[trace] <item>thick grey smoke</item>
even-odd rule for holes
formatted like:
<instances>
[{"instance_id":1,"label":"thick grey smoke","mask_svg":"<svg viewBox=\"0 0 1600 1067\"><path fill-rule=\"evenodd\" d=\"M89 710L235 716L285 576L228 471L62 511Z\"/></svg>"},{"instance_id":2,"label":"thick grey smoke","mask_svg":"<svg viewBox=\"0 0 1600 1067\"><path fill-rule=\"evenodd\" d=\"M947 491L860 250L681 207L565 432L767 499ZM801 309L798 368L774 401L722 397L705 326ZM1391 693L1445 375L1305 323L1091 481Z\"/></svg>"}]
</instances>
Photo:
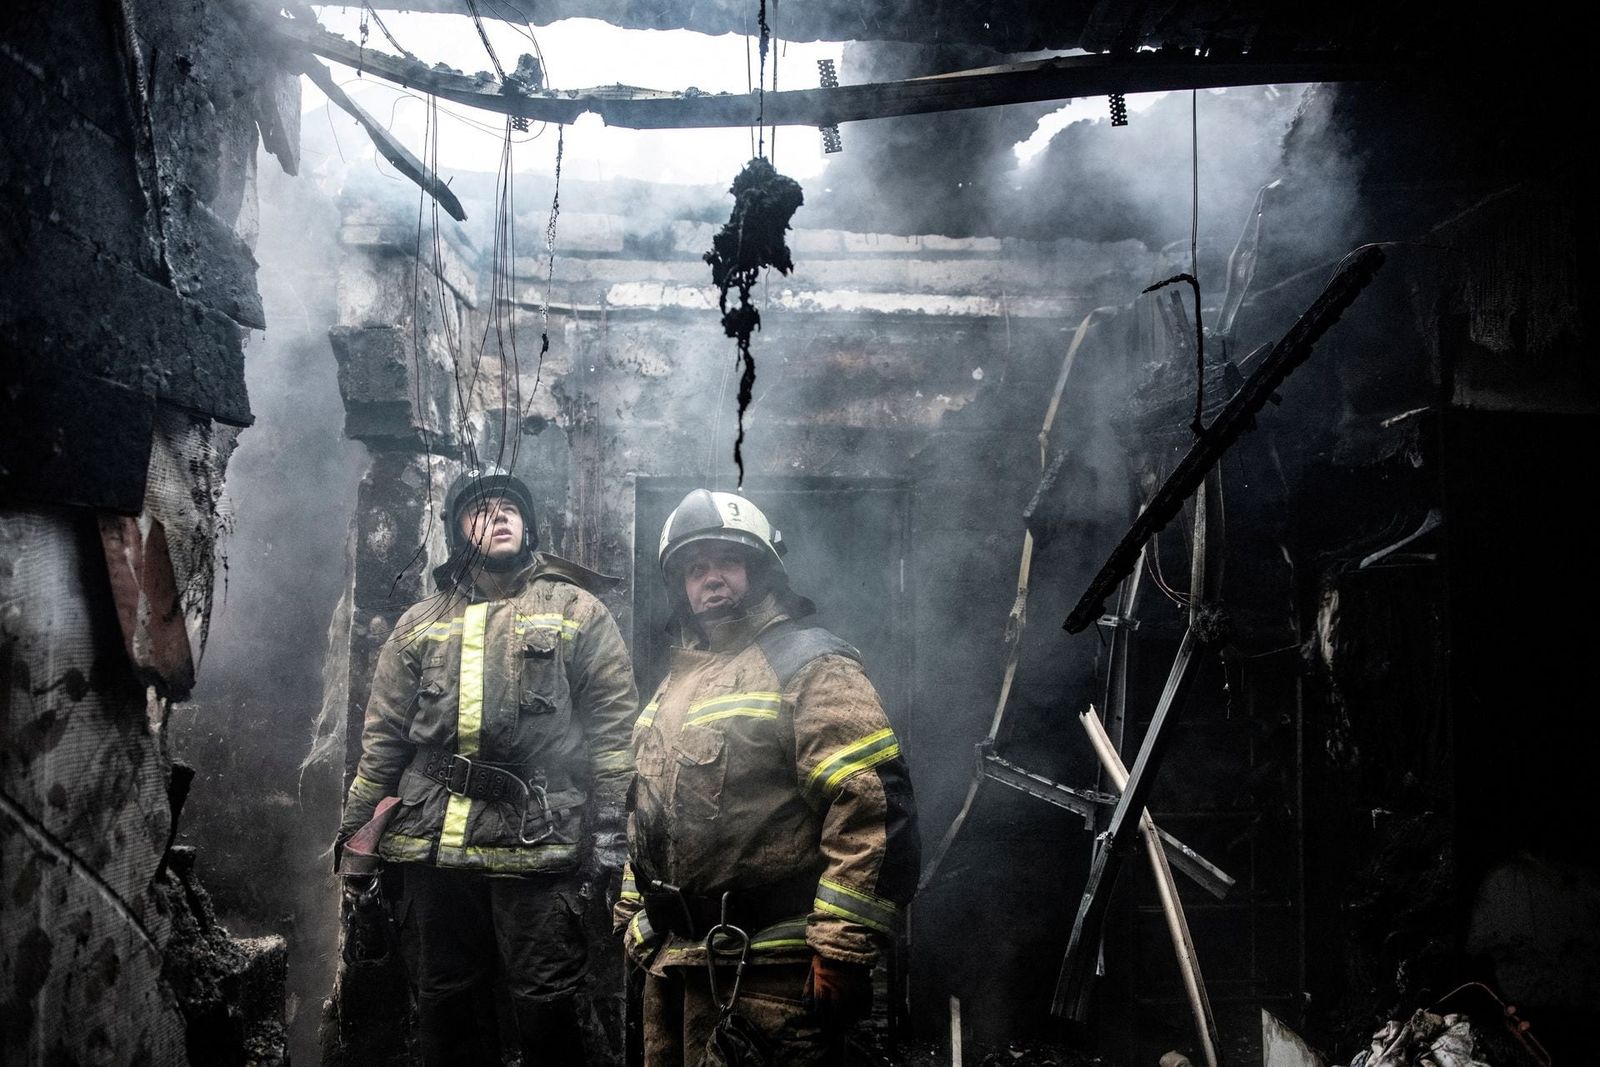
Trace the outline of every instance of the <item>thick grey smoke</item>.
<instances>
[{"instance_id":1,"label":"thick grey smoke","mask_svg":"<svg viewBox=\"0 0 1600 1067\"><path fill-rule=\"evenodd\" d=\"M1039 479L1037 431L1073 325L1007 315L939 321L876 311L818 316L784 311L785 279L774 274L756 293L765 308L747 450L750 492L794 538L794 584L821 603L824 620L861 646L911 751L930 852L959 806L998 690L1026 505ZM218 897L242 932L281 931L292 937L296 1055L310 1059L318 1004L332 976L334 894L323 857L338 808L338 760L299 771L323 700L320 668L344 576L346 535L363 448L346 440L327 332L334 319L339 187L391 205L396 222L417 224L417 190L375 162L365 137L342 115L305 115L305 175L289 180L263 167L261 278L271 328L248 362L258 425L242 436L229 479L239 524L231 546L230 601L218 615L202 688L176 730L179 753L200 766L190 831ZM633 636L645 686L659 678L664 602L648 552L664 510L692 483L731 488L736 372L714 310L652 314L606 307L609 279L634 272L709 292L710 270L697 258L731 207L726 188L562 180L554 282L548 288L543 233L554 188L547 176L516 180L511 300L527 421L493 407L466 429L485 457L516 465L547 504L542 536L554 550L634 579L614 608ZM1034 105L854 124L844 129L846 150L807 191L792 244L800 274L841 288L917 290L920 274L860 274L815 231L1021 238L984 252L1040 290L1059 282L1083 307L1130 305L1095 328L1063 409L1056 442L1075 446L1071 486L1081 527L1119 520L1129 478L1111 435L1091 432L1128 394L1142 369L1125 361L1143 284L1189 265L1192 98L1176 92L1114 130L1106 120L1069 125L1027 166L1012 151L1052 106ZM1318 170L1286 175L1278 163L1302 90L1257 88L1198 94L1200 272L1210 309L1221 301L1226 261L1262 186L1282 177L1299 186L1294 227L1269 214L1272 240L1299 239L1312 257L1343 217L1344 147L1331 146ZM1092 564L1064 539L1044 549L1018 686L1009 751L1035 769L1082 786L1094 770L1047 712L1093 699L1094 647L1064 644L1057 623ZM993 54L851 46L845 80L906 76L995 61ZM470 214L467 235L487 258L498 208L494 175L448 174ZM1031 855L1032 877L1062 879L1079 860L996 839L987 869L1002 873ZM614 248L569 256L569 246L606 216L623 220ZM529 398L548 296L550 348L538 398ZM484 344L484 306L460 336L468 359ZM1315 142L1319 112L1309 104L1293 129ZM1033 808L1045 837L1075 833ZM955 251L908 259L926 275L941 256ZM582 137L569 130L566 152L581 157ZM517 151L554 152L550 137Z\"/></svg>"}]
</instances>

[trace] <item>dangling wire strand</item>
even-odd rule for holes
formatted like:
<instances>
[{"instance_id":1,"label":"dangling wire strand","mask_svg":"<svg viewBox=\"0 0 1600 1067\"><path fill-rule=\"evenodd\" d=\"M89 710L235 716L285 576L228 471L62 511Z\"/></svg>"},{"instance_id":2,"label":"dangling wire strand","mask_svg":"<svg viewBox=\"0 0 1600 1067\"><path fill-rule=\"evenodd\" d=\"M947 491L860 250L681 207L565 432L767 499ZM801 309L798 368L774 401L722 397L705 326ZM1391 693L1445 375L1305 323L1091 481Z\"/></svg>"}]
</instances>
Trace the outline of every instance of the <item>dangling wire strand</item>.
<instances>
[{"instance_id":1,"label":"dangling wire strand","mask_svg":"<svg viewBox=\"0 0 1600 1067\"><path fill-rule=\"evenodd\" d=\"M470 15L482 42L499 78L504 81L504 70L491 43L477 6L476 0L466 0Z\"/></svg>"},{"instance_id":2,"label":"dangling wire strand","mask_svg":"<svg viewBox=\"0 0 1600 1067\"><path fill-rule=\"evenodd\" d=\"M553 289L553 278L557 222L560 210L560 183L564 151L564 125L558 125L558 140L554 171L554 190L545 233L547 264L546 286L541 308L541 342L535 383L527 401L528 406L522 414L525 418L536 394L542 377L542 367L545 355L549 352L549 315Z\"/></svg>"},{"instance_id":3,"label":"dangling wire strand","mask_svg":"<svg viewBox=\"0 0 1600 1067\"><path fill-rule=\"evenodd\" d=\"M770 29L767 19L766 0L758 0L759 55L758 74L758 119L757 126L758 134L757 157L765 157L764 102L765 84L765 68L770 40Z\"/></svg>"}]
</instances>

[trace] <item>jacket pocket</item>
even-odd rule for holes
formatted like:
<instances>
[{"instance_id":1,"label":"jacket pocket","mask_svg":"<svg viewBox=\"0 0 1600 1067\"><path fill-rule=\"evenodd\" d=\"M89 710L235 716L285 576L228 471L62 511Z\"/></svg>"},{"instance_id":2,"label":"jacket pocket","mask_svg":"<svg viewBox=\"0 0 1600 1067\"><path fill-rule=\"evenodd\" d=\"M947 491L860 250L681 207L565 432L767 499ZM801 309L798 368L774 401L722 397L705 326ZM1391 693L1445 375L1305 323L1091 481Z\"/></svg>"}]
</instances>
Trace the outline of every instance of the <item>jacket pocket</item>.
<instances>
[{"instance_id":1,"label":"jacket pocket","mask_svg":"<svg viewBox=\"0 0 1600 1067\"><path fill-rule=\"evenodd\" d=\"M652 781L658 780L665 776L668 764L668 758L661 732L651 726L643 729L640 734L635 749L635 766L638 777Z\"/></svg>"},{"instance_id":2,"label":"jacket pocket","mask_svg":"<svg viewBox=\"0 0 1600 1067\"><path fill-rule=\"evenodd\" d=\"M687 724L682 727L673 752L677 763L677 779L674 794L674 809L680 817L713 821L719 814L727 767L726 739L719 730Z\"/></svg>"},{"instance_id":3,"label":"jacket pocket","mask_svg":"<svg viewBox=\"0 0 1600 1067\"><path fill-rule=\"evenodd\" d=\"M559 693L558 683L561 666L556 635L541 629L533 629L525 635L522 642L519 682L519 706L522 714L547 715L557 710Z\"/></svg>"}]
</instances>

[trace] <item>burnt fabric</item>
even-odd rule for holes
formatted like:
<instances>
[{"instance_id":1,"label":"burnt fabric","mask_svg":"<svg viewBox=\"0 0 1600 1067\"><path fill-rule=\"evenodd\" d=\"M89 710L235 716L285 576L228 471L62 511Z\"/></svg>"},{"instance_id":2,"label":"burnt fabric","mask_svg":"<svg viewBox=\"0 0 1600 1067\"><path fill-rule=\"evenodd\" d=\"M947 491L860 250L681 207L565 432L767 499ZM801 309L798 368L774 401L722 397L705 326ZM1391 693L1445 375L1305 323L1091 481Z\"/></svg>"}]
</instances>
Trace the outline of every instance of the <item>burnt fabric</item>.
<instances>
[{"instance_id":1,"label":"burnt fabric","mask_svg":"<svg viewBox=\"0 0 1600 1067\"><path fill-rule=\"evenodd\" d=\"M583 902L573 875L486 876L473 872L409 863L404 869L401 937L417 991L426 1064L498 1062L498 1058L481 1058L483 1042L493 1040L490 986L496 974L502 974L516 1011L526 1063L578 1061L535 1058L554 1047L582 1050L574 999L588 959L582 920Z\"/></svg>"},{"instance_id":2,"label":"burnt fabric","mask_svg":"<svg viewBox=\"0 0 1600 1067\"><path fill-rule=\"evenodd\" d=\"M669 967L646 977L643 1011L644 1067L746 1067L746 1063L725 1054L715 1039L720 1010L712 995L705 967ZM826 1034L801 997L808 970L802 963L746 968L734 1007L740 1026L755 1030L759 1050L768 1054L770 1064L788 1067L808 1067L842 1062L842 1036ZM733 968L718 968L718 995L726 1002L733 985ZM761 1060L751 1057L753 1067Z\"/></svg>"},{"instance_id":3,"label":"burnt fabric","mask_svg":"<svg viewBox=\"0 0 1600 1067\"><path fill-rule=\"evenodd\" d=\"M821 1033L800 999L813 956L870 968L914 892L920 859L912 792L899 746L875 691L850 647L823 630L798 626L796 600L769 595L742 617L710 625L705 639L673 649L669 675L640 714L633 736L637 775L629 824L631 861L613 917L632 959L649 966L653 980L704 970L703 919L730 893L730 922L747 915L751 965L744 974L747 988L767 974L793 972L793 1009L776 1027L784 1034ZM692 934L655 929L643 903L648 892L657 919L672 912L662 902L662 885L678 887ZM646 1010L646 1044L683 1052L683 1060L664 1053L646 1063L697 1063L695 1046L653 1030ZM656 1004L657 1026L672 1026L678 1011L688 1034L697 1007L686 1000L678 1009ZM787 898L796 884L805 886L792 914L775 916L755 902ZM658 1001L695 988L682 977L655 986ZM790 1054L786 1036L777 1062L806 1062L808 1036Z\"/></svg>"},{"instance_id":4,"label":"burnt fabric","mask_svg":"<svg viewBox=\"0 0 1600 1067\"><path fill-rule=\"evenodd\" d=\"M622 833L621 801L633 766L628 734L638 705L630 661L615 621L599 600L567 578L573 565L541 555L493 596L472 585L453 587L408 609L382 648L367 705L360 762L347 796L341 833L349 834L368 820L379 798L398 794L401 803L379 844L379 853L385 860L496 872L563 872L577 868L588 834ZM492 764L534 784L527 792L514 787L493 798L461 795L473 770L464 760Z\"/></svg>"}]
</instances>

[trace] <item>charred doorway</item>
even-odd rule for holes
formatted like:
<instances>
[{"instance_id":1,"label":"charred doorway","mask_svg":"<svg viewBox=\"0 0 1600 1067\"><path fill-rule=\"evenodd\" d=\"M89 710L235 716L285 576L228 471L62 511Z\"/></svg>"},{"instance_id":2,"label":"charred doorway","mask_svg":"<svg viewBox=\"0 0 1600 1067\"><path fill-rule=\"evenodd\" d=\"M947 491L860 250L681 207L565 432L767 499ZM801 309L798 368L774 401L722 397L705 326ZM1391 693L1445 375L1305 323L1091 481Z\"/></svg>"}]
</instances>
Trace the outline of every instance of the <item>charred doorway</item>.
<instances>
[{"instance_id":1,"label":"charred doorway","mask_svg":"<svg viewBox=\"0 0 1600 1067\"><path fill-rule=\"evenodd\" d=\"M914 650L911 597L905 578L911 572L909 527L911 486L897 479L810 477L748 479L743 493L760 506L788 543L785 564L793 589L817 602L817 621L856 646L903 744L913 744L914 725L909 696ZM701 484L684 478L640 478L635 489L635 526L633 655L641 696L647 696L666 674L670 640L667 632L669 608L655 560L663 522L685 494Z\"/></svg>"}]
</instances>

